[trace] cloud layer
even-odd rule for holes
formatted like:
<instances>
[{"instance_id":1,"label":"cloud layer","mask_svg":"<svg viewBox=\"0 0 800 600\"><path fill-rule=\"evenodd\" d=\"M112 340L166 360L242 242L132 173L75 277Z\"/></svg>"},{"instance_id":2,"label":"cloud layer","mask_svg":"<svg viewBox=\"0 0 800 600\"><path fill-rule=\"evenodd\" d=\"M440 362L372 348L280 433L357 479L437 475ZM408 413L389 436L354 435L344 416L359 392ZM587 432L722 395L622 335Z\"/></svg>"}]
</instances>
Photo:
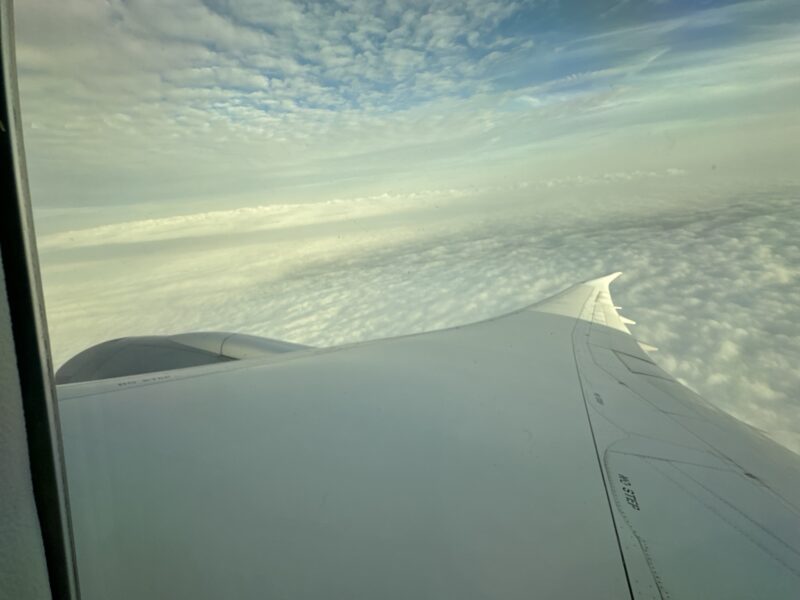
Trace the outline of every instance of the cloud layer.
<instances>
[{"instance_id":1,"label":"cloud layer","mask_svg":"<svg viewBox=\"0 0 800 600\"><path fill-rule=\"evenodd\" d=\"M701 188L682 176L622 179L618 173L607 183L593 182L506 196L489 218L482 198L424 196L401 200L406 212L396 211L397 198L380 203L361 199L304 207L306 220L257 220L258 210L246 214L250 227L238 229L242 213L211 213L136 223L119 231L119 240L110 242L108 226L42 238L41 246L51 334L57 364L92 343L120 336L203 330L232 330L323 346L435 329L496 316L538 300L580 280L619 270L626 272L612 292L626 315L636 320L635 335L661 349L656 357L662 366L715 403L799 451L800 402L796 393L800 380L800 253L796 232L800 226L800 186L727 187L718 183ZM590 211L580 212L592 202L598 205Z\"/></svg>"},{"instance_id":2,"label":"cloud layer","mask_svg":"<svg viewBox=\"0 0 800 600\"><path fill-rule=\"evenodd\" d=\"M678 3L617 3L419 2L250 2L243 0L96 1L33 1L18 6L17 28L20 82L34 196L41 207L126 206L131 213L146 205L152 216L209 209L375 195L553 177L675 167L695 172L717 167L740 173L782 173L796 165L800 90L800 4L781 0L739 3L713 2L700 9Z\"/></svg>"}]
</instances>

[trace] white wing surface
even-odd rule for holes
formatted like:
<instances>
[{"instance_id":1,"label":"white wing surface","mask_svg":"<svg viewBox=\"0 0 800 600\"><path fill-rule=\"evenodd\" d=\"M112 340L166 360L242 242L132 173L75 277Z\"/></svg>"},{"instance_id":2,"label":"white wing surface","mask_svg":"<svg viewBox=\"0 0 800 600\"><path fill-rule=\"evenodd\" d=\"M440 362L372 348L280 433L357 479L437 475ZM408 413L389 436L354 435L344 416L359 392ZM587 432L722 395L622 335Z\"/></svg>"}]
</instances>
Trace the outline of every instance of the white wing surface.
<instances>
[{"instance_id":1,"label":"white wing surface","mask_svg":"<svg viewBox=\"0 0 800 600\"><path fill-rule=\"evenodd\" d=\"M59 387L59 397L81 586L84 599L145 598L797 598L800 587L800 476L797 457L698 397L661 370L630 334L607 289L616 275L580 284L530 308L484 322L448 330L329 349L305 349L252 359Z\"/></svg>"}]
</instances>

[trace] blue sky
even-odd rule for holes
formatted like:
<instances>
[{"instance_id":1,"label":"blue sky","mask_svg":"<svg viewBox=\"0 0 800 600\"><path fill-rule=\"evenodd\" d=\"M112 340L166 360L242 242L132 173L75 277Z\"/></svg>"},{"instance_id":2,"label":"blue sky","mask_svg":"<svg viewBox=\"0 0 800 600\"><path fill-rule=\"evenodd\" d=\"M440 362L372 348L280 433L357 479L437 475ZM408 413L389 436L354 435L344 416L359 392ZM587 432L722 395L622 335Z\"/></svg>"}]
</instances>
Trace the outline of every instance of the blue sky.
<instances>
[{"instance_id":1,"label":"blue sky","mask_svg":"<svg viewBox=\"0 0 800 600\"><path fill-rule=\"evenodd\" d=\"M774 155L778 171L786 166L789 134L783 127L798 105L798 4L787 0L744 2L382 2L363 0L353 2L157 1L36 0L17 6L17 28L23 110L33 190L39 207L129 207L107 218L121 220L135 214L172 214L210 208L459 186L654 168L706 169L712 163L740 172L751 157L743 148L732 154L731 135L746 135L755 156ZM668 152L656 143L659 138L687 141Z\"/></svg>"}]
</instances>

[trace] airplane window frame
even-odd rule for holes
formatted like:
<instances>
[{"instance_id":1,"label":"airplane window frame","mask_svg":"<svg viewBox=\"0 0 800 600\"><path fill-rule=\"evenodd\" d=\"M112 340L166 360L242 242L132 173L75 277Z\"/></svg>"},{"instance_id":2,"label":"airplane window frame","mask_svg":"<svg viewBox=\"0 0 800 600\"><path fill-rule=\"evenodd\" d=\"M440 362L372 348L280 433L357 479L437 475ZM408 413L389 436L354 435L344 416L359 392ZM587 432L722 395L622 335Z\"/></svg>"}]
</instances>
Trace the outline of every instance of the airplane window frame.
<instances>
[{"instance_id":1,"label":"airplane window frame","mask_svg":"<svg viewBox=\"0 0 800 600\"><path fill-rule=\"evenodd\" d=\"M13 350L21 391L33 491L47 567L51 597L55 599L76 600L80 597L65 472L51 357L28 186L17 83L12 0L0 0L0 123L2 127L0 188L3 200L0 204L0 247L13 340Z\"/></svg>"}]
</instances>

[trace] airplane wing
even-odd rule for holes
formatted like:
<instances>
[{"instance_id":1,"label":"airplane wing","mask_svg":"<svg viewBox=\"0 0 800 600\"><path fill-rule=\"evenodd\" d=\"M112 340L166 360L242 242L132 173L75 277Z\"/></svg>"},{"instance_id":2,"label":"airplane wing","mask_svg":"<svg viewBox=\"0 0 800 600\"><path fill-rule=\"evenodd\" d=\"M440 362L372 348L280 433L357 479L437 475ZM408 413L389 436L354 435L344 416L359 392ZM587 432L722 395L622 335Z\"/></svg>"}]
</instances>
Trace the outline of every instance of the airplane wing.
<instances>
[{"instance_id":1,"label":"airplane wing","mask_svg":"<svg viewBox=\"0 0 800 600\"><path fill-rule=\"evenodd\" d=\"M59 386L59 405L82 598L460 598L798 598L800 587L800 458L698 397L660 368L630 334L608 291L615 275L579 284L549 299L503 317L441 331L326 349L300 348L195 367Z\"/></svg>"}]
</instances>

